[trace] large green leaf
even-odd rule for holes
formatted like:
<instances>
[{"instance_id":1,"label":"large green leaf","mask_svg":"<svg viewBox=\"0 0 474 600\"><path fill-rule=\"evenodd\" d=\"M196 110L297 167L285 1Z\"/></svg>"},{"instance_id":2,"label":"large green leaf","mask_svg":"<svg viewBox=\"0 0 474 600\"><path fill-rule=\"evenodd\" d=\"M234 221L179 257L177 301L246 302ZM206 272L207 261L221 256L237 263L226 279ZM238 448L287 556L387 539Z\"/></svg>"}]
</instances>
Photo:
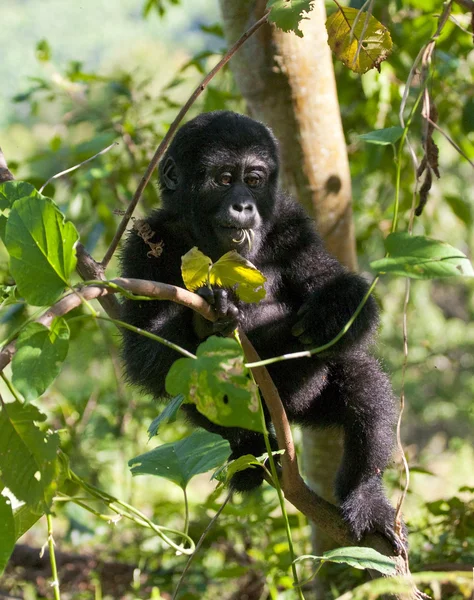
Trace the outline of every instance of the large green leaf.
<instances>
[{"instance_id":1,"label":"large green leaf","mask_svg":"<svg viewBox=\"0 0 474 600\"><path fill-rule=\"evenodd\" d=\"M66 321L62 318L55 318L49 329L38 323L31 323L27 325L18 338L15 354L12 361L12 372L14 384L27 401L31 401L43 394L59 373L63 362L67 355L69 343L69 328Z\"/></svg>"},{"instance_id":2,"label":"large green leaf","mask_svg":"<svg viewBox=\"0 0 474 600\"><path fill-rule=\"evenodd\" d=\"M212 336L199 346L197 352L197 359L179 358L172 366L166 378L166 391L172 395L183 394L188 402L196 404L198 410L214 423L229 427L241 427L262 433L263 427L259 405L258 388L248 375L248 371L245 367L243 354L239 345L234 339Z\"/></svg>"},{"instance_id":3,"label":"large green leaf","mask_svg":"<svg viewBox=\"0 0 474 600\"><path fill-rule=\"evenodd\" d=\"M197 430L187 437L180 441L162 445L129 461L129 465L133 475L139 475L148 474L163 477L175 483L184 489L192 477L198 474L206 472L224 463L230 455L230 444L220 436L201 430Z\"/></svg>"},{"instance_id":4,"label":"large green leaf","mask_svg":"<svg viewBox=\"0 0 474 600\"><path fill-rule=\"evenodd\" d=\"M73 224L64 221L64 217L52 200L36 193L18 200L14 203L7 221L5 235L5 243L10 256L10 271L16 282L19 290L28 303L37 306L49 305L55 302L68 284L70 276L76 266L76 258L74 248L79 236Z\"/></svg>"},{"instance_id":5,"label":"large green leaf","mask_svg":"<svg viewBox=\"0 0 474 600\"><path fill-rule=\"evenodd\" d=\"M393 559L383 555L374 549L366 547L343 547L328 551L319 556L313 555L307 555L298 557L297 561L310 560L325 562L344 563L358 569L371 569L376 570L385 575L396 575L396 569Z\"/></svg>"},{"instance_id":6,"label":"large green leaf","mask_svg":"<svg viewBox=\"0 0 474 600\"><path fill-rule=\"evenodd\" d=\"M10 500L0 494L0 576L2 575L5 567L10 557L14 547L16 539L15 536L15 527Z\"/></svg>"},{"instance_id":7,"label":"large green leaf","mask_svg":"<svg viewBox=\"0 0 474 600\"><path fill-rule=\"evenodd\" d=\"M45 416L33 405L23 405L17 401L13 403L2 404L0 411L0 479L4 486L8 487L18 499L36 507L38 511L45 511L50 504L55 490L55 480L59 471L59 467L57 459L57 451L59 444L59 436L55 433L43 433L34 422L45 421Z\"/></svg>"},{"instance_id":8,"label":"large green leaf","mask_svg":"<svg viewBox=\"0 0 474 600\"><path fill-rule=\"evenodd\" d=\"M361 74L373 68L380 69L381 62L385 60L392 51L392 42L390 34L386 27L371 15L360 13L358 9L347 7L342 7L327 19L326 26L328 33L328 42L332 50L339 60L343 62L345 66L354 71Z\"/></svg>"},{"instance_id":9,"label":"large green leaf","mask_svg":"<svg viewBox=\"0 0 474 600\"><path fill-rule=\"evenodd\" d=\"M307 18L304 14L310 12L314 4L314 0L268 0L266 9L271 9L268 19L285 32L292 31L301 38L303 34L299 28L299 24L302 19Z\"/></svg>"},{"instance_id":10,"label":"large green leaf","mask_svg":"<svg viewBox=\"0 0 474 600\"><path fill-rule=\"evenodd\" d=\"M474 272L472 265L463 252L446 243L423 236L411 236L405 232L390 234L385 241L385 247L390 256L371 263L371 268L378 272L388 273L418 279L427 279L462 275L473 278Z\"/></svg>"}]
</instances>

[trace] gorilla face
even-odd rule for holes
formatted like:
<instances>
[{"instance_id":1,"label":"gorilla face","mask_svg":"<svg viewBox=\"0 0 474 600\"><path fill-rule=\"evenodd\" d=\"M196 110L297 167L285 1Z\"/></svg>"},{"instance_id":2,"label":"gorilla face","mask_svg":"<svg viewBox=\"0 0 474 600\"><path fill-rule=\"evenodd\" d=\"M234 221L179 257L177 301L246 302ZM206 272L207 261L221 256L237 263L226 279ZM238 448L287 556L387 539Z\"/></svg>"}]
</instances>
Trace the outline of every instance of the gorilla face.
<instances>
[{"instance_id":1,"label":"gorilla face","mask_svg":"<svg viewBox=\"0 0 474 600\"><path fill-rule=\"evenodd\" d=\"M266 229L270 224L275 206L278 159L276 144L270 131L263 125L243 116L225 112L212 115L213 119L209 121L206 114L184 126L177 135L160 166L162 194L165 208L176 212L185 220L197 246L214 260L233 249L250 258L258 253Z\"/></svg>"}]
</instances>

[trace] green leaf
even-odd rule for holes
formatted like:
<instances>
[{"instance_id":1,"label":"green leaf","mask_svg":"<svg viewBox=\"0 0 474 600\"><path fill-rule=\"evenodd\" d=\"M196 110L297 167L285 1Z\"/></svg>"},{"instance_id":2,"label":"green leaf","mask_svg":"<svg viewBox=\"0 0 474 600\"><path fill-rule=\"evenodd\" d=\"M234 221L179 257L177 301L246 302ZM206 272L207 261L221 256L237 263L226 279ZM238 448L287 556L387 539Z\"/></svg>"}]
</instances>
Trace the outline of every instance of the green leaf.
<instances>
[{"instance_id":1,"label":"green leaf","mask_svg":"<svg viewBox=\"0 0 474 600\"><path fill-rule=\"evenodd\" d=\"M59 436L55 433L43 433L34 422L44 421L46 417L33 405L23 405L17 401L13 403L3 404L0 410L0 479L4 486L8 487L16 497L43 512L49 507L56 488L55 482L59 467L57 459L57 451L59 444Z\"/></svg>"},{"instance_id":2,"label":"green leaf","mask_svg":"<svg viewBox=\"0 0 474 600\"><path fill-rule=\"evenodd\" d=\"M373 131L359 136L359 140L360 139L368 143L376 144L381 145L388 145L395 144L399 140L403 133L403 128L398 126L382 129Z\"/></svg>"},{"instance_id":3,"label":"green leaf","mask_svg":"<svg viewBox=\"0 0 474 600\"><path fill-rule=\"evenodd\" d=\"M217 467L227 460L231 452L229 443L220 436L201 430L193 432L190 436L179 441L162 445L129 461L129 465L133 476L147 474L163 477L175 483L184 489L193 476L206 472Z\"/></svg>"},{"instance_id":4,"label":"green leaf","mask_svg":"<svg viewBox=\"0 0 474 600\"><path fill-rule=\"evenodd\" d=\"M260 462L254 455L248 454L239 457L236 459L227 463L221 467L214 473L212 478L217 480L223 483L227 483L235 473L247 469L261 466Z\"/></svg>"},{"instance_id":5,"label":"green leaf","mask_svg":"<svg viewBox=\"0 0 474 600\"><path fill-rule=\"evenodd\" d=\"M17 540L25 533L43 516L33 509L27 504L24 504L15 510L13 514L15 529L15 540Z\"/></svg>"},{"instance_id":6,"label":"green leaf","mask_svg":"<svg viewBox=\"0 0 474 600\"><path fill-rule=\"evenodd\" d=\"M0 210L4 210L13 206L14 202L22 198L32 196L40 196L34 187L34 186L26 182L18 181L8 181L0 185Z\"/></svg>"},{"instance_id":7,"label":"green leaf","mask_svg":"<svg viewBox=\"0 0 474 600\"><path fill-rule=\"evenodd\" d=\"M371 268L377 272L388 273L418 279L427 279L462 275L468 277L474 277L474 270L468 258L459 250L446 243L423 236L410 236L407 232L391 233L385 240L385 247L390 256L370 263Z\"/></svg>"},{"instance_id":8,"label":"green leaf","mask_svg":"<svg viewBox=\"0 0 474 600\"><path fill-rule=\"evenodd\" d=\"M68 284L70 276L76 265L74 247L79 237L74 225L69 222L65 223L64 217L51 199L36 194L16 200L9 214L5 235L5 243L10 256L10 271L16 282L20 292L30 304L37 306L49 305L55 302Z\"/></svg>"},{"instance_id":9,"label":"green leaf","mask_svg":"<svg viewBox=\"0 0 474 600\"><path fill-rule=\"evenodd\" d=\"M444 198L456 216L464 222L467 226L471 226L473 223L473 209L472 204L458 196L453 196L449 195Z\"/></svg>"},{"instance_id":10,"label":"green leaf","mask_svg":"<svg viewBox=\"0 0 474 600\"><path fill-rule=\"evenodd\" d=\"M308 555L298 557L297 561L312 559L316 561L340 563L344 563L358 569L371 569L376 570L385 575L396 575L395 563L392 559L371 548L363 547L344 547L325 552L322 556Z\"/></svg>"},{"instance_id":11,"label":"green leaf","mask_svg":"<svg viewBox=\"0 0 474 600\"><path fill-rule=\"evenodd\" d=\"M14 523L12 509L10 500L4 496L0 494L0 576L1 576L10 557L14 547L16 539L15 536L15 525Z\"/></svg>"},{"instance_id":12,"label":"green leaf","mask_svg":"<svg viewBox=\"0 0 474 600\"><path fill-rule=\"evenodd\" d=\"M16 304L22 303L21 297L19 297L17 287L15 286L8 286L0 285L0 308Z\"/></svg>"},{"instance_id":13,"label":"green leaf","mask_svg":"<svg viewBox=\"0 0 474 600\"><path fill-rule=\"evenodd\" d=\"M388 57L392 50L392 42L390 34L386 27L371 15L361 13L354 27L354 22L360 11L354 8L343 7L331 15L326 22L326 26L328 33L328 42L333 52L344 65L356 73L362 74L373 68L380 70L380 64ZM360 45L359 54L357 52Z\"/></svg>"},{"instance_id":14,"label":"green leaf","mask_svg":"<svg viewBox=\"0 0 474 600\"><path fill-rule=\"evenodd\" d=\"M286 32L292 31L301 38L303 34L299 27L300 21L306 18L303 13L308 13L313 9L314 0L268 0L266 8L271 10L268 20L273 23L279 28Z\"/></svg>"},{"instance_id":15,"label":"green leaf","mask_svg":"<svg viewBox=\"0 0 474 600\"><path fill-rule=\"evenodd\" d=\"M214 423L229 427L240 427L263 433L263 425L260 412L258 388L248 375L248 371L245 367L243 354L239 345L234 339L211 336L197 348L197 359L184 358L176 360L168 373L165 384L167 392L171 395L183 394L188 402L196 404L198 410Z\"/></svg>"},{"instance_id":16,"label":"green leaf","mask_svg":"<svg viewBox=\"0 0 474 600\"><path fill-rule=\"evenodd\" d=\"M34 186L28 183L20 181L8 181L0 185L0 239L5 242L5 234L7 219L14 202L21 198L25 197L39 195Z\"/></svg>"},{"instance_id":17,"label":"green leaf","mask_svg":"<svg viewBox=\"0 0 474 600\"><path fill-rule=\"evenodd\" d=\"M210 268L212 264L211 259L203 254L197 247L194 247L182 257L181 271L184 284L188 290L193 291L207 282Z\"/></svg>"},{"instance_id":18,"label":"green leaf","mask_svg":"<svg viewBox=\"0 0 474 600\"><path fill-rule=\"evenodd\" d=\"M178 411L185 399L184 395L180 394L173 398L161 413L160 415L153 420L148 429L149 439L158 434L159 428L161 424L167 423L171 423L175 421Z\"/></svg>"},{"instance_id":19,"label":"green leaf","mask_svg":"<svg viewBox=\"0 0 474 600\"><path fill-rule=\"evenodd\" d=\"M69 341L69 328L67 322L62 318L55 318L49 329L43 325L34 322L27 325L20 334L16 345L17 350L12 359L12 377L14 385L27 401L32 401L42 395L57 376L68 353Z\"/></svg>"},{"instance_id":20,"label":"green leaf","mask_svg":"<svg viewBox=\"0 0 474 600\"><path fill-rule=\"evenodd\" d=\"M250 262L241 256L234 250L232 250L221 257L217 262L212 265L209 277L210 283L224 287L234 289L237 295L242 301L249 302L258 302L264 298L266 293L264 286L266 279L264 275Z\"/></svg>"}]
</instances>

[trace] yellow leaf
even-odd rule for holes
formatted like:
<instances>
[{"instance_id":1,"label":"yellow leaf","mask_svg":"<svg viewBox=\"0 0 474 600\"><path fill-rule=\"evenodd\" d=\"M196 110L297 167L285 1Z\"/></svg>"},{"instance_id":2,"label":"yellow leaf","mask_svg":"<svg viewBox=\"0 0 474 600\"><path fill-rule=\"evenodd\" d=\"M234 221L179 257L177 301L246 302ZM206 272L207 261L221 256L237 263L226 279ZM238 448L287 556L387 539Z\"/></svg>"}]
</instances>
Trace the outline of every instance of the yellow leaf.
<instances>
[{"instance_id":1,"label":"yellow leaf","mask_svg":"<svg viewBox=\"0 0 474 600\"><path fill-rule=\"evenodd\" d=\"M184 284L188 290L193 291L207 282L210 268L212 264L211 259L199 251L197 247L194 247L182 257L181 270Z\"/></svg>"},{"instance_id":2,"label":"yellow leaf","mask_svg":"<svg viewBox=\"0 0 474 600\"><path fill-rule=\"evenodd\" d=\"M264 284L266 279L262 273L251 263L240 255L234 250L223 255L211 268L210 273L210 283L228 288L235 288L235 291L240 299L246 302L257 302L265 297L265 291Z\"/></svg>"},{"instance_id":3,"label":"yellow leaf","mask_svg":"<svg viewBox=\"0 0 474 600\"><path fill-rule=\"evenodd\" d=\"M373 68L380 70L380 65L390 54L392 50L392 42L390 34L386 27L371 15L362 12L354 25L356 18L360 11L354 8L342 7L327 19L326 26L328 33L328 43L338 59L342 61L344 65L353 71L362 74Z\"/></svg>"}]
</instances>

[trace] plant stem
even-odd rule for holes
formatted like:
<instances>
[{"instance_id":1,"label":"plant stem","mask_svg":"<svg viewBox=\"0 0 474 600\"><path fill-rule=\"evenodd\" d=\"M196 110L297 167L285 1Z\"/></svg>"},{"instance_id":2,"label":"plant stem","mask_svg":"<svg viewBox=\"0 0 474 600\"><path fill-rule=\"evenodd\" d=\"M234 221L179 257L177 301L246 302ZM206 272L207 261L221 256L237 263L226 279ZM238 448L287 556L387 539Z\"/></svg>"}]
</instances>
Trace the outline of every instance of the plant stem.
<instances>
[{"instance_id":1,"label":"plant stem","mask_svg":"<svg viewBox=\"0 0 474 600\"><path fill-rule=\"evenodd\" d=\"M50 562L52 574L52 579L51 586L53 587L54 595L54 600L61 600L60 595L59 583L59 579L57 570L57 566L55 554L55 547L54 543L53 532L52 519L51 514L47 513L46 515L48 532L48 545L50 557Z\"/></svg>"}]
</instances>

